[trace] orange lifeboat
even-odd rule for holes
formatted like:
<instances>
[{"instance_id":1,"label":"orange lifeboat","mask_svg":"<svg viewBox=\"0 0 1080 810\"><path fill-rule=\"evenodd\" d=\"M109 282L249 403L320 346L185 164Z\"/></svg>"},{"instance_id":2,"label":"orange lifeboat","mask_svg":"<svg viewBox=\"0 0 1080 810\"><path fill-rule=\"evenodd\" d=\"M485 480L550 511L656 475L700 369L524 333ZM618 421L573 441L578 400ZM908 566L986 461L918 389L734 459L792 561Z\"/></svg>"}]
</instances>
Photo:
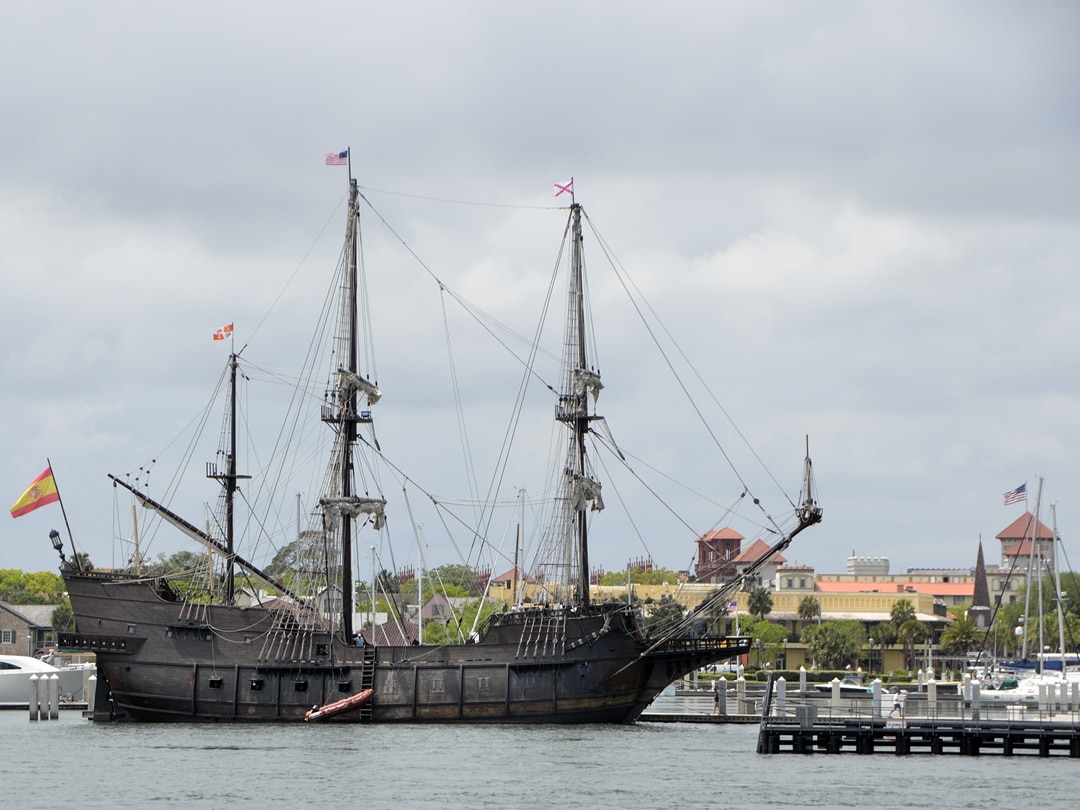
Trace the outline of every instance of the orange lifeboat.
<instances>
[{"instance_id":1,"label":"orange lifeboat","mask_svg":"<svg viewBox=\"0 0 1080 810\"><path fill-rule=\"evenodd\" d=\"M305 714L305 721L312 722L331 717L353 708L358 707L370 701L374 695L374 689L367 689L360 692L324 706L313 708Z\"/></svg>"}]
</instances>

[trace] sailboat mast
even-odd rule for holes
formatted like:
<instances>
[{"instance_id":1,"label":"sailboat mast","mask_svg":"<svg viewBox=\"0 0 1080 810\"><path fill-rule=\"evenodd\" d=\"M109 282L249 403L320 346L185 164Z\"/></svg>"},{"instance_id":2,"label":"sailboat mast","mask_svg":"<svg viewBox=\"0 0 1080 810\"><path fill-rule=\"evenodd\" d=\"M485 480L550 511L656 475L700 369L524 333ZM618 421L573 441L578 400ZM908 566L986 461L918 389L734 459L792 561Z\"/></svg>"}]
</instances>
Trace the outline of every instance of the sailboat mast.
<instances>
[{"instance_id":1,"label":"sailboat mast","mask_svg":"<svg viewBox=\"0 0 1080 810\"><path fill-rule=\"evenodd\" d=\"M1065 655L1066 651L1064 633L1064 615L1062 601L1063 594L1060 581L1059 548L1060 539L1058 533L1056 518L1056 504L1051 504L1052 528L1053 537L1052 541L1051 562L1054 574L1057 618L1059 641L1058 648L1062 656L1062 673L1063 679L1066 671Z\"/></svg>"},{"instance_id":2,"label":"sailboat mast","mask_svg":"<svg viewBox=\"0 0 1080 810\"><path fill-rule=\"evenodd\" d=\"M357 252L358 242L357 225L358 185L355 178L350 177L350 186L346 243L348 265L345 291L348 317L345 327L347 342L347 371L354 376L358 373L357 325L358 311L357 297L358 269ZM341 543L342 633L347 642L353 638L352 620L353 616L354 592L352 565L352 538L353 520L347 515L343 515L341 531ZM349 389L348 399L344 406L346 417L342 426L344 433L340 463L340 495L344 501L351 496L352 452L357 436L357 425L356 421L358 396L356 388Z\"/></svg>"},{"instance_id":3,"label":"sailboat mast","mask_svg":"<svg viewBox=\"0 0 1080 810\"><path fill-rule=\"evenodd\" d=\"M1030 632L1029 626L1031 613L1030 607L1033 577L1040 574L1035 570L1036 546L1038 539L1038 529L1041 500L1042 479L1040 476L1038 483L1034 516L1031 524L1029 554L1028 567L1027 571L1024 618L1024 629L1022 647L1022 659L1026 660L1028 653L1028 640ZM1039 633L1041 639L1041 615Z\"/></svg>"}]
</instances>

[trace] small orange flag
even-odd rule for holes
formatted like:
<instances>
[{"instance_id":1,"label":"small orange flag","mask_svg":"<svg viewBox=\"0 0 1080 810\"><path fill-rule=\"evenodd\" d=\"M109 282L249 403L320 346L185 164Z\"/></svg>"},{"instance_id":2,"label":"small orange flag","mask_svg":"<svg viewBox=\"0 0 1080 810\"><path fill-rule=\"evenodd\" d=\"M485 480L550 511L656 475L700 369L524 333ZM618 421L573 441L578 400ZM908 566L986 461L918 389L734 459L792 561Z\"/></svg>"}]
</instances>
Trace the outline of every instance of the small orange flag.
<instances>
[{"instance_id":1,"label":"small orange flag","mask_svg":"<svg viewBox=\"0 0 1080 810\"><path fill-rule=\"evenodd\" d=\"M233 322L220 328L214 332L213 337L214 341L223 340L227 337L232 335L233 331Z\"/></svg>"},{"instance_id":2,"label":"small orange flag","mask_svg":"<svg viewBox=\"0 0 1080 810\"><path fill-rule=\"evenodd\" d=\"M17 518L47 504L59 501L59 495L50 466L35 479L10 510L12 517Z\"/></svg>"}]
</instances>

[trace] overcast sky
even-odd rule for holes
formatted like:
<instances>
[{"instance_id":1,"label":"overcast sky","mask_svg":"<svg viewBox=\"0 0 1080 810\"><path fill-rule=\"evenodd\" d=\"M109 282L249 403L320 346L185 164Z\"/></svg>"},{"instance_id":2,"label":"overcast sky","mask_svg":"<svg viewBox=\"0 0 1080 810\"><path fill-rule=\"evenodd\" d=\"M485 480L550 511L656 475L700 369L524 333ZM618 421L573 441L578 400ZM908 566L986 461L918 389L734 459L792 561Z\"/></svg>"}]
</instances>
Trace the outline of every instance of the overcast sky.
<instances>
[{"instance_id":1,"label":"overcast sky","mask_svg":"<svg viewBox=\"0 0 1080 810\"><path fill-rule=\"evenodd\" d=\"M107 473L126 474L149 462L200 411L228 353L208 335L231 320L259 360L307 338L283 302L319 298L339 245L345 170L323 167L324 152L352 147L354 174L439 277L494 310L518 298L538 304L566 217L552 207L552 184L574 176L578 201L669 324L770 470L795 497L804 437L809 434L825 521L798 539L786 557L832 573L851 555L889 557L894 573L916 566L971 567L980 537L996 562L995 536L1024 510L1003 505L1002 492L1044 476L1043 521L1052 502L1066 550L1080 537L1080 272L1080 6L1072 2L464 2L152 3L4 3L0 16L3 121L0 131L0 380L0 490L11 504L51 458L77 544L100 566L114 562L119 521ZM666 418L670 382L633 379L637 348L611 322L597 324L606 389L600 403L620 443L642 432L676 447L681 420ZM412 316L409 306L429 279L401 274L376 303L383 378L419 354L417 340L440 326ZM53 570L57 562L46 537L63 519L53 505L0 525L0 569ZM644 552L666 567L685 568L694 552L692 538L655 536L628 550L596 528L592 562L614 569ZM418 359L389 400L398 406L435 385ZM619 390L636 390L633 431L620 434Z\"/></svg>"}]
</instances>

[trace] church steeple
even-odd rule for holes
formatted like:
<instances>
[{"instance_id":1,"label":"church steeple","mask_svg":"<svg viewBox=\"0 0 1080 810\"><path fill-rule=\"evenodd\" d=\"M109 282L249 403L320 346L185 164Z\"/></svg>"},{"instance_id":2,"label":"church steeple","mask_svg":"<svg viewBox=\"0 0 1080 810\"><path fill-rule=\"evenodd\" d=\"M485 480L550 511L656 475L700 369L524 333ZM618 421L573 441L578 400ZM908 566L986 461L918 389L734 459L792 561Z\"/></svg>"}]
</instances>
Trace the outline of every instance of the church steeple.
<instances>
[{"instance_id":1,"label":"church steeple","mask_svg":"<svg viewBox=\"0 0 1080 810\"><path fill-rule=\"evenodd\" d=\"M976 628L985 629L989 626L992 613L988 583L984 560L983 548L980 539L974 576L974 588L972 605L967 615L974 621Z\"/></svg>"}]
</instances>

